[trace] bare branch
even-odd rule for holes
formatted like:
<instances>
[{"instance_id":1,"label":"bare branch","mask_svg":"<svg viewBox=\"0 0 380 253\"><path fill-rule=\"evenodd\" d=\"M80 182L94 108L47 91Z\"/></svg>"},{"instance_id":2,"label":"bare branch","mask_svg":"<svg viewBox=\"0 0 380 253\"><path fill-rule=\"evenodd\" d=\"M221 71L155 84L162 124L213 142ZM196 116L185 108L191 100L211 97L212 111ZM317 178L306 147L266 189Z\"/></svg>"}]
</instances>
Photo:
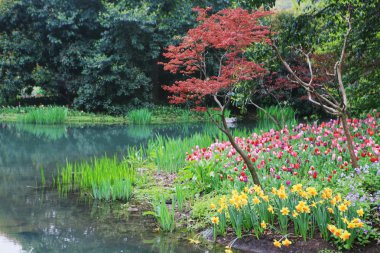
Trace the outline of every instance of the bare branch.
<instances>
[{"instance_id":1,"label":"bare branch","mask_svg":"<svg viewBox=\"0 0 380 253\"><path fill-rule=\"evenodd\" d=\"M296 80L300 85L306 88L307 87L309 87L309 84L300 79L288 64L283 58L280 53L278 47L273 44L275 43L272 43L272 48L275 50L278 57L282 63L288 71Z\"/></svg>"},{"instance_id":2,"label":"bare branch","mask_svg":"<svg viewBox=\"0 0 380 253\"><path fill-rule=\"evenodd\" d=\"M347 98L343 82L342 77L342 66L344 62L345 51L347 46L348 37L351 31L352 27L351 28L350 15L347 19L348 27L347 32L345 33L343 45L339 61L337 63L335 66L335 68L337 75L339 86L339 90L342 97L344 109L347 107Z\"/></svg>"},{"instance_id":3,"label":"bare branch","mask_svg":"<svg viewBox=\"0 0 380 253\"><path fill-rule=\"evenodd\" d=\"M222 131L222 132L226 134L227 133L225 129L220 126L220 125L211 114L207 109L207 114L208 114L212 122L216 125L218 129Z\"/></svg>"}]
</instances>

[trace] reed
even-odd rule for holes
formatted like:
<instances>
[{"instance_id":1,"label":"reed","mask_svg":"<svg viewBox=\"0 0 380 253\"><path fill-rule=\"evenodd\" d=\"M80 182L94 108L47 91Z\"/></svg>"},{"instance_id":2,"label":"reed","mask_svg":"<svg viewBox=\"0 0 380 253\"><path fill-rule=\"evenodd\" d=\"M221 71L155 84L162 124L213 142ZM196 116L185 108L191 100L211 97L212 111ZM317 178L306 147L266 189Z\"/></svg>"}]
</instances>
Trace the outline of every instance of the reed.
<instances>
[{"instance_id":1,"label":"reed","mask_svg":"<svg viewBox=\"0 0 380 253\"><path fill-rule=\"evenodd\" d=\"M184 189L181 185L176 185L175 190L175 198L177 202L177 207L179 211L183 211L185 202L186 200L186 193Z\"/></svg>"},{"instance_id":2,"label":"reed","mask_svg":"<svg viewBox=\"0 0 380 253\"><path fill-rule=\"evenodd\" d=\"M169 137L157 136L155 139L148 141L147 154L153 161L157 165L159 169L170 172L175 172L181 168L185 165L185 156L186 152L191 152L192 148L198 146L202 147L206 147L212 144L214 140L213 136L209 135L205 133L201 134L197 133L189 137L181 138L173 138Z\"/></svg>"},{"instance_id":3,"label":"reed","mask_svg":"<svg viewBox=\"0 0 380 253\"><path fill-rule=\"evenodd\" d=\"M157 195L156 198L153 203L153 207L154 211L152 211L144 212L144 215L151 215L155 217L161 230L165 232L172 232L175 228L175 212L174 205L175 207L175 203L174 199L172 202L172 206L171 211L167 206L165 197L161 195Z\"/></svg>"},{"instance_id":4,"label":"reed","mask_svg":"<svg viewBox=\"0 0 380 253\"><path fill-rule=\"evenodd\" d=\"M70 192L79 191L83 195L90 194L94 199L113 200L129 200L132 194L132 187L135 180L135 167L126 159L119 161L116 156L110 158L105 156L100 158L94 158L89 161L85 161L77 163L66 162L65 166L59 170L59 174L56 180L57 187L61 194L66 195Z\"/></svg>"},{"instance_id":5,"label":"reed","mask_svg":"<svg viewBox=\"0 0 380 253\"><path fill-rule=\"evenodd\" d=\"M24 123L43 124L57 124L64 123L65 119L66 119L68 110L64 107L50 106L52 107L38 107L30 110L24 114L19 116L18 120Z\"/></svg>"},{"instance_id":6,"label":"reed","mask_svg":"<svg viewBox=\"0 0 380 253\"><path fill-rule=\"evenodd\" d=\"M295 125L297 124L296 117L296 112L292 107L288 106L280 107L282 106L269 106L271 107L266 107L264 108L266 112L259 110L257 114L258 122L257 128L258 128L264 131L268 130L272 128L278 128L275 123L268 115L269 114L276 119L281 126L282 127L286 126L284 125L290 126Z\"/></svg>"},{"instance_id":7,"label":"reed","mask_svg":"<svg viewBox=\"0 0 380 253\"><path fill-rule=\"evenodd\" d=\"M146 151L146 155L154 162L160 170L171 172L176 172L185 166L186 153L190 153L194 148L199 147L201 148L210 146L216 139L219 141L226 141L228 140L225 134L220 131L214 124L208 124L203 129L202 133L195 133L189 137L177 138L173 138L159 135L155 139L149 140ZM232 135L242 137L249 135L249 129L237 129L235 130L231 130Z\"/></svg>"},{"instance_id":8,"label":"reed","mask_svg":"<svg viewBox=\"0 0 380 253\"><path fill-rule=\"evenodd\" d=\"M144 108L142 109L138 109L132 110L128 113L127 117L129 121L133 124L140 124L138 125L149 124L152 120L152 114L148 109Z\"/></svg>"}]
</instances>

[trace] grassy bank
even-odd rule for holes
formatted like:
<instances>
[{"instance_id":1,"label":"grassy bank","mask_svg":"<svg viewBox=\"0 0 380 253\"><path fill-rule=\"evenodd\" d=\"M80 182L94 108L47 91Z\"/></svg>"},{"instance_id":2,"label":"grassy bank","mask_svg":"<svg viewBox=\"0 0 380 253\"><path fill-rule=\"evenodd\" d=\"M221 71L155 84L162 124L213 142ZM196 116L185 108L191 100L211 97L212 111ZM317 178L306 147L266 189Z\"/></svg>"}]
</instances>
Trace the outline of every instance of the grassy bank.
<instances>
[{"instance_id":1,"label":"grassy bank","mask_svg":"<svg viewBox=\"0 0 380 253\"><path fill-rule=\"evenodd\" d=\"M209 120L208 117L205 113L191 111L187 109L179 108L171 106L159 106L152 108L137 109L129 112L124 116L114 116L103 114L89 113L65 108L66 112L62 114L63 107L50 106L44 107L28 106L30 107L0 107L0 122L23 122L43 124L55 124L59 123L78 124L150 124L186 123L187 122L204 122Z\"/></svg>"}]
</instances>

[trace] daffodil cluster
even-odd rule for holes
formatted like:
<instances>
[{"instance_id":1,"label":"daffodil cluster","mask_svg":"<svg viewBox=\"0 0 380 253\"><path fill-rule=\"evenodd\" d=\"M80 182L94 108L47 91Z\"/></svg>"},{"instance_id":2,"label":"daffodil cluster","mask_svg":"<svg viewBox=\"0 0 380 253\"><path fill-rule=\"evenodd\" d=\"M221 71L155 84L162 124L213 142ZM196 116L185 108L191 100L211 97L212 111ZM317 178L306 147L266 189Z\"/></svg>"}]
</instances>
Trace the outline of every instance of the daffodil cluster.
<instances>
[{"instance_id":1,"label":"daffodil cluster","mask_svg":"<svg viewBox=\"0 0 380 253\"><path fill-rule=\"evenodd\" d=\"M354 241L357 230L363 229L364 224L362 219L365 215L364 209L352 206L351 202L343 198L340 193L336 193L330 188L319 189L316 187L306 187L301 184L297 184L290 187L281 184L278 188L272 188L270 192L266 194L259 186L255 185L251 188L245 187L243 191L232 190L231 195L221 197L217 204L212 204L211 208L216 211L216 217L221 217L221 214L228 216L232 226L237 236L241 237L242 231L253 233L258 236L268 229L279 231L284 236L289 233L288 229L291 224L294 229L294 235L303 237L305 241L316 234L321 234L326 241L332 236L337 239L344 241ZM278 241L274 243L278 247L291 245L285 240L285 245ZM274 229L278 226L279 229Z\"/></svg>"}]
</instances>

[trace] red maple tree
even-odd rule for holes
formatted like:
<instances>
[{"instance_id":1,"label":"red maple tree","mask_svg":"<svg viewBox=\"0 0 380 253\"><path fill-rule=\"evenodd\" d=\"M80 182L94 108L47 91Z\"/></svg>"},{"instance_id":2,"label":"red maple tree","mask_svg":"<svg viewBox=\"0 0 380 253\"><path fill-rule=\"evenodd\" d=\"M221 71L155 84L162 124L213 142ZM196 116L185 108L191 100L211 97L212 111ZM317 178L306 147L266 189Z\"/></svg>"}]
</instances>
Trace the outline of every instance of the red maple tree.
<instances>
[{"instance_id":1,"label":"red maple tree","mask_svg":"<svg viewBox=\"0 0 380 253\"><path fill-rule=\"evenodd\" d=\"M248 60L244 56L244 50L254 43L270 43L268 27L260 24L259 18L270 15L269 11L255 11L251 13L241 8L233 9L225 9L213 14L211 9L194 8L198 13L198 26L189 30L178 46L169 46L163 55L170 61L162 64L165 70L175 74L182 74L185 80L178 80L171 86L163 86L164 90L170 92L169 102L177 104L193 101L198 105L203 102L205 97L212 97L220 109L221 124L209 114L212 120L220 130L224 132L237 152L241 155L251 174L255 184L260 184L254 167L249 158L236 143L227 126L224 114L226 108L230 102L233 89L235 84L263 76L266 72L262 65Z\"/></svg>"}]
</instances>

